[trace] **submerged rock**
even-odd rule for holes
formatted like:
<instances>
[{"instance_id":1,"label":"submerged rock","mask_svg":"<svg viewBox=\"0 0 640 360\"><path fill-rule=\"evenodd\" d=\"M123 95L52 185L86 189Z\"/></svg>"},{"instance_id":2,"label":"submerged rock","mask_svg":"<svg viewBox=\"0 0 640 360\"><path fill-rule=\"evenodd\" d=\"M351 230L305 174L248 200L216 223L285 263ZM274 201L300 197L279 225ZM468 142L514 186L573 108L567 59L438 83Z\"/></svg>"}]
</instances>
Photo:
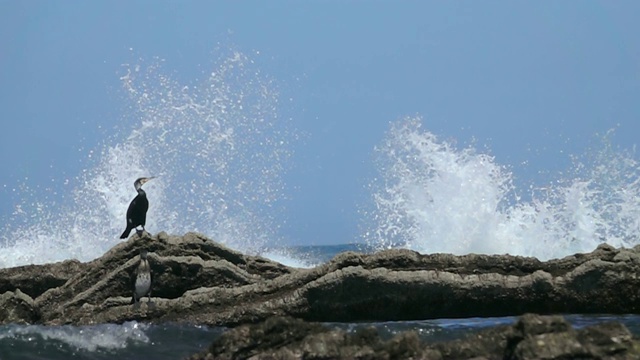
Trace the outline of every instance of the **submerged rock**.
<instances>
[{"instance_id":1,"label":"submerged rock","mask_svg":"<svg viewBox=\"0 0 640 360\"><path fill-rule=\"evenodd\" d=\"M497 327L484 330L460 340L438 343L424 343L414 331L401 332L388 340L381 339L375 328L367 328L351 333L340 330L333 330L316 323L309 323L293 318L274 317L257 324L243 325L227 331L214 341L208 349L189 358L191 360L218 359L277 359L286 360L309 359L453 359L457 360L468 359L634 359L640 358L640 339L634 338L624 326L617 323L604 323L575 331L561 316L543 316L528 314L519 318L515 325Z\"/></svg>"},{"instance_id":2,"label":"submerged rock","mask_svg":"<svg viewBox=\"0 0 640 360\"><path fill-rule=\"evenodd\" d=\"M245 323L254 323L276 316L290 316L310 321L334 321L338 322L412 320L447 317L506 316L527 313L640 313L640 246L630 249L617 249L603 244L589 254L577 254L561 259L542 262L534 258L505 255L464 255L436 254L424 255L408 250L389 250L371 254L345 252L323 265L310 269L291 268L261 257L242 254L193 232L180 237L161 233L153 237L146 234L141 237L136 235L114 247L103 256L87 263L68 261L54 264L25 266L0 270L0 291L4 293L21 291L33 299L34 316L22 316L25 322L47 324L76 324L121 323L126 321L183 322L216 326L234 326ZM140 249L148 249L153 279L152 305L130 306L132 286L131 277ZM15 321L6 316L0 319L2 323Z\"/></svg>"}]
</instances>

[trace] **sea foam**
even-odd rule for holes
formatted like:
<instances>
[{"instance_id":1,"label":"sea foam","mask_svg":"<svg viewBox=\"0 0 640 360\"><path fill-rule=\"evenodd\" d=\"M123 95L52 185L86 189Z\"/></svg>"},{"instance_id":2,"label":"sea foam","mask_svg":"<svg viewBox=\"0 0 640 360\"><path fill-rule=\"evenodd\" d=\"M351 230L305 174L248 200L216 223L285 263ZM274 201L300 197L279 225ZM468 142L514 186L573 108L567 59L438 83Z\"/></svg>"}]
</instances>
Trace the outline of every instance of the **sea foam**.
<instances>
[{"instance_id":1,"label":"sea foam","mask_svg":"<svg viewBox=\"0 0 640 360\"><path fill-rule=\"evenodd\" d=\"M141 324L134 321L121 324L109 324L79 327L66 325L62 326L16 325L3 325L4 329L0 333L0 343L12 341L29 342L54 346L59 349L68 348L70 353L80 350L91 352L105 350L123 349L134 344L145 344L150 341L145 332L149 329L149 324Z\"/></svg>"},{"instance_id":2,"label":"sea foam","mask_svg":"<svg viewBox=\"0 0 640 360\"><path fill-rule=\"evenodd\" d=\"M477 253L534 256L542 260L561 257L574 253L593 251L598 244L605 242L617 247L621 246L632 247L640 242L640 169L631 152L615 151L605 135L602 148L584 162L576 161L570 177L565 176L546 186L531 186L525 196L514 184L514 174L505 166L499 165L494 156L478 152L472 147L459 149L422 128L422 118L412 117L394 122L383 142L376 149L378 175L368 186L372 195L372 206L363 211L363 240L371 247L378 249L402 247L425 253L441 252L458 254Z\"/></svg>"}]
</instances>

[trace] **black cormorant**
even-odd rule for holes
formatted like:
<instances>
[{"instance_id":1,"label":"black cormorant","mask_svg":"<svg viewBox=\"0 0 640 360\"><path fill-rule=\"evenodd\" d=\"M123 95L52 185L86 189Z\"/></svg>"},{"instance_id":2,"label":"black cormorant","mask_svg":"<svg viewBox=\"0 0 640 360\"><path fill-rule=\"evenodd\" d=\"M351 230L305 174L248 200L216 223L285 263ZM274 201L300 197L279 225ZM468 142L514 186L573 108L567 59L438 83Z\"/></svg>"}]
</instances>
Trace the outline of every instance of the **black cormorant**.
<instances>
[{"instance_id":1,"label":"black cormorant","mask_svg":"<svg viewBox=\"0 0 640 360\"><path fill-rule=\"evenodd\" d=\"M144 178L139 178L133 183L138 194L131 202L128 208L126 217L127 221L126 229L119 238L124 239L128 237L132 229L142 226L143 232L146 221L146 215L149 205L145 191L140 187L144 184L155 177Z\"/></svg>"}]
</instances>

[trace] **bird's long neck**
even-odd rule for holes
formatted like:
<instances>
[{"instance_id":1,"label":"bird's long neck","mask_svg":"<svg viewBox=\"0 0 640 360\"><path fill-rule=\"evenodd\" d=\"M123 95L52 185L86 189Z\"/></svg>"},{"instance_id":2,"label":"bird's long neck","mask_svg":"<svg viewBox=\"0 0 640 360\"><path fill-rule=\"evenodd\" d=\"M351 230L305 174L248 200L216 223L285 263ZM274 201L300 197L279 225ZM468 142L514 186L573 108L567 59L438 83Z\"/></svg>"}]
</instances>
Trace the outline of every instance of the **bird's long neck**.
<instances>
[{"instance_id":1,"label":"bird's long neck","mask_svg":"<svg viewBox=\"0 0 640 360\"><path fill-rule=\"evenodd\" d=\"M142 187L142 183L138 181L137 180L134 184L134 186L136 190L139 194L141 192L145 193L144 192L141 187Z\"/></svg>"},{"instance_id":2,"label":"bird's long neck","mask_svg":"<svg viewBox=\"0 0 640 360\"><path fill-rule=\"evenodd\" d=\"M140 187L139 187L136 189L139 196L146 196L146 192Z\"/></svg>"},{"instance_id":3,"label":"bird's long neck","mask_svg":"<svg viewBox=\"0 0 640 360\"><path fill-rule=\"evenodd\" d=\"M141 271L148 272L150 268L150 266L148 262L147 258L144 258L140 260L140 264L139 267Z\"/></svg>"}]
</instances>

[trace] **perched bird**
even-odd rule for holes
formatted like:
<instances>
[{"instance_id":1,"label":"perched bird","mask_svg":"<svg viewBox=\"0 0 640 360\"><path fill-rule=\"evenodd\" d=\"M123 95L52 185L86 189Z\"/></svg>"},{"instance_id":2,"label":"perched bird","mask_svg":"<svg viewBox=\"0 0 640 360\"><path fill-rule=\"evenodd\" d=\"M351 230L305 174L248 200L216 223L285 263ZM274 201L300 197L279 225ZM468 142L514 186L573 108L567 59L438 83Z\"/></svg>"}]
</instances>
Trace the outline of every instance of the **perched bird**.
<instances>
[{"instance_id":1,"label":"perched bird","mask_svg":"<svg viewBox=\"0 0 640 360\"><path fill-rule=\"evenodd\" d=\"M138 303L145 295L148 296L148 303L151 303L151 287L152 279L151 270L149 262L147 258L148 252L145 248L140 251L140 260L137 267L134 272L133 287L133 296L131 301L132 305Z\"/></svg>"},{"instance_id":2,"label":"perched bird","mask_svg":"<svg viewBox=\"0 0 640 360\"><path fill-rule=\"evenodd\" d=\"M145 191L140 187L144 184L155 177L149 177L147 178L143 177L138 179L133 183L138 194L131 202L128 208L126 216L127 223L126 228L120 237L122 240L128 237L132 229L142 226L143 232L146 221L146 215L149 205Z\"/></svg>"}]
</instances>

